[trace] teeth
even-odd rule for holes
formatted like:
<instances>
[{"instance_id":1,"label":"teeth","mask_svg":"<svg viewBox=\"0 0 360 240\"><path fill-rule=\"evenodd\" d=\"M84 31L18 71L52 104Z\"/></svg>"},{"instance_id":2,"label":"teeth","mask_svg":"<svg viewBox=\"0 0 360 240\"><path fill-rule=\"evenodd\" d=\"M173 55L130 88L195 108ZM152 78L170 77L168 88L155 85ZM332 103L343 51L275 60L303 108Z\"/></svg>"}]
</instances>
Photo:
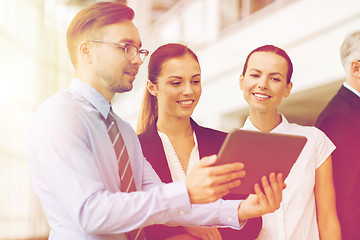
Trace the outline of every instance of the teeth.
<instances>
[{"instance_id":1,"label":"teeth","mask_svg":"<svg viewBox=\"0 0 360 240\"><path fill-rule=\"evenodd\" d=\"M184 105L188 105L192 104L193 101L192 100L189 100L185 101L179 101L179 103Z\"/></svg>"},{"instance_id":2,"label":"teeth","mask_svg":"<svg viewBox=\"0 0 360 240\"><path fill-rule=\"evenodd\" d=\"M254 96L260 98L265 99L269 99L270 97L271 96L260 94L253 94Z\"/></svg>"}]
</instances>

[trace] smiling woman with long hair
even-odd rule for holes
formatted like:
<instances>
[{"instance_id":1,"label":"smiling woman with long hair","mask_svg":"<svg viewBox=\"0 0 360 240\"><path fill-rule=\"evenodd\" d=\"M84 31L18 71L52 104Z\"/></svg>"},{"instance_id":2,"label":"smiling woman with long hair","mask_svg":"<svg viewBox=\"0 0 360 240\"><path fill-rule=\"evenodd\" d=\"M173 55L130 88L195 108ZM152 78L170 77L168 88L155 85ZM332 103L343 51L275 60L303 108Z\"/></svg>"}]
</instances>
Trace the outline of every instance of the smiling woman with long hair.
<instances>
[{"instance_id":1,"label":"smiling woman with long hair","mask_svg":"<svg viewBox=\"0 0 360 240\"><path fill-rule=\"evenodd\" d=\"M201 95L201 71L198 59L194 52L184 45L178 44L167 44L158 48L151 56L149 61L147 86L138 127L138 132L144 155L151 164L163 182L171 182L185 179L194 164L205 156L217 154L227 133L199 126L191 117ZM261 218L249 219L243 230L237 230L226 228L171 227L161 225L148 227L146 231L147 239L230 239L255 239L261 229ZM234 196L238 199L244 199L248 196Z\"/></svg>"}]
</instances>

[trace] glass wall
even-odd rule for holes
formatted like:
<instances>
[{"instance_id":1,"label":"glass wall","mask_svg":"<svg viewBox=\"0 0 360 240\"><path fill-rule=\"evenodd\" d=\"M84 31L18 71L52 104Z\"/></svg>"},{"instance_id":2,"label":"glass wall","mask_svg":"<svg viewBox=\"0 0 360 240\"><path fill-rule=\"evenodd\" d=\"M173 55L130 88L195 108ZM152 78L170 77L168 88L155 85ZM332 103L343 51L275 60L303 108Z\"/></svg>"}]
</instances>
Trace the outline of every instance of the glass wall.
<instances>
[{"instance_id":1,"label":"glass wall","mask_svg":"<svg viewBox=\"0 0 360 240\"><path fill-rule=\"evenodd\" d=\"M224 1L219 1L220 5L221 24L221 28L223 29L227 27L232 25L240 20L241 20L262 9L275 2L275 0L222 0Z\"/></svg>"},{"instance_id":2,"label":"glass wall","mask_svg":"<svg viewBox=\"0 0 360 240\"><path fill-rule=\"evenodd\" d=\"M49 229L38 199L33 191L29 174L26 157L27 138L33 115L39 104L48 97L67 86L73 74L71 65L67 55L64 26L68 23L64 16L72 14L71 8L65 13L61 3L50 0L0 0L0 114L1 118L0 133L0 239L22 239L43 237L48 235Z\"/></svg>"}]
</instances>

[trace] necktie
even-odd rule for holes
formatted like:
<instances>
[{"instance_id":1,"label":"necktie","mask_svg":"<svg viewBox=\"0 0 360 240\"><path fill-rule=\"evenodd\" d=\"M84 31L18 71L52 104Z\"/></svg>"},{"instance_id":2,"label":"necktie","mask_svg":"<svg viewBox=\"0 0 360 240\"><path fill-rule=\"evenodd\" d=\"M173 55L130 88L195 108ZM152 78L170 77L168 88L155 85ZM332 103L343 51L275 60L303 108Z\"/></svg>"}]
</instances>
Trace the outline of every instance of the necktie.
<instances>
[{"instance_id":1,"label":"necktie","mask_svg":"<svg viewBox=\"0 0 360 240\"><path fill-rule=\"evenodd\" d=\"M106 120L107 130L112 143L114 148L118 163L119 169L119 173L121 185L121 191L126 192L131 192L136 190L136 188L130 163L128 153L123 139L120 133L112 108L110 106L110 110ZM144 240L145 236L144 232L142 228L131 231L128 233L129 239L132 240Z\"/></svg>"},{"instance_id":2,"label":"necktie","mask_svg":"<svg viewBox=\"0 0 360 240\"><path fill-rule=\"evenodd\" d=\"M107 128L109 136L113 144L118 163L119 168L119 172L121 184L121 191L128 192L135 191L136 189L133 177L133 175L130 163L129 158L124 141L121 135L113 112L111 107L108 116L107 121Z\"/></svg>"}]
</instances>

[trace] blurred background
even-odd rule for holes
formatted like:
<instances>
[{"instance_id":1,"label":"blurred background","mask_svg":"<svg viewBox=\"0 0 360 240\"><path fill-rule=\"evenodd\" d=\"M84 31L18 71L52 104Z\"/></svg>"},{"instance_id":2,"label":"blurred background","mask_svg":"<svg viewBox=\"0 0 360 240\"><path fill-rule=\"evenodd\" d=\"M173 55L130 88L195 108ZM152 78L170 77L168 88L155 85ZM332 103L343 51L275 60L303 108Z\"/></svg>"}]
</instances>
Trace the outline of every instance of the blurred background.
<instances>
[{"instance_id":1,"label":"blurred background","mask_svg":"<svg viewBox=\"0 0 360 240\"><path fill-rule=\"evenodd\" d=\"M311 126L319 114L341 85L344 75L339 55L339 49L344 36L349 33L360 29L360 5L358 0L129 0L124 2L135 10L135 22L141 34L143 47L153 51L162 44L170 42L178 42L186 44L198 54L202 70L203 94L193 116L199 124L227 131L241 126L248 113L246 104L238 85L238 80L247 54L256 47L266 44L276 45L286 50L294 62L293 87L292 94L284 101L280 108L289 121ZM96 1L92 0L0 0L0 114L1 118L0 131L0 239L47 239L49 229L38 200L32 189L27 166L26 155L27 136L34 112L41 102L58 91L67 88L73 76L73 71L66 48L66 30L71 20L80 9ZM113 104L116 112L136 128L141 102L144 91L147 72L147 61L138 74L133 91L115 96Z\"/></svg>"}]
</instances>

